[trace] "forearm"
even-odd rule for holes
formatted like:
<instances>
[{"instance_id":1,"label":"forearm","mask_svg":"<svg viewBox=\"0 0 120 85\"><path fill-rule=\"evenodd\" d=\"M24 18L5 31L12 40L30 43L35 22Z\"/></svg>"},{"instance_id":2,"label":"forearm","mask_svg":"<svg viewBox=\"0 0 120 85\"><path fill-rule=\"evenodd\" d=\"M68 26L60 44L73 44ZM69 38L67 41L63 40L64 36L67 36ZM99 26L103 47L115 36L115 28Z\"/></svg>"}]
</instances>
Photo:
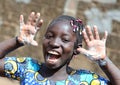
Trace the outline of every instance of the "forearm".
<instances>
[{"instance_id":1,"label":"forearm","mask_svg":"<svg viewBox=\"0 0 120 85\"><path fill-rule=\"evenodd\" d=\"M102 70L103 70L110 80L110 81L112 84L113 85L120 85L120 69L115 66L109 58L106 58L106 60L107 64L105 66L101 66Z\"/></svg>"},{"instance_id":2,"label":"forearm","mask_svg":"<svg viewBox=\"0 0 120 85\"><path fill-rule=\"evenodd\" d=\"M11 38L13 39L6 40L0 43L0 58L2 58L7 54L12 51L24 45L20 43L19 43L16 38Z\"/></svg>"}]
</instances>

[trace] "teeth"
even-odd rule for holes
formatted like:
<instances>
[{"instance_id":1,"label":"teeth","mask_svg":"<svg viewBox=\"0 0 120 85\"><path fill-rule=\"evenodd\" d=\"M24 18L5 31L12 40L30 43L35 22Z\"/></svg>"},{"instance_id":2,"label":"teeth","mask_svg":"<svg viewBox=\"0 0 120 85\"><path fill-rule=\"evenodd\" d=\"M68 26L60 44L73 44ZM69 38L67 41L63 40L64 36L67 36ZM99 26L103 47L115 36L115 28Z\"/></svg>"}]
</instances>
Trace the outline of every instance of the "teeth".
<instances>
[{"instance_id":1,"label":"teeth","mask_svg":"<svg viewBox=\"0 0 120 85\"><path fill-rule=\"evenodd\" d=\"M48 57L48 61L56 62L57 60L58 59L53 59L53 60L49 58Z\"/></svg>"},{"instance_id":2,"label":"teeth","mask_svg":"<svg viewBox=\"0 0 120 85\"><path fill-rule=\"evenodd\" d=\"M48 51L48 53L56 55L60 55L56 52L54 51Z\"/></svg>"},{"instance_id":3,"label":"teeth","mask_svg":"<svg viewBox=\"0 0 120 85\"><path fill-rule=\"evenodd\" d=\"M53 63L57 62L58 60L54 58L55 59L51 59L49 54L48 57L47 61Z\"/></svg>"}]
</instances>

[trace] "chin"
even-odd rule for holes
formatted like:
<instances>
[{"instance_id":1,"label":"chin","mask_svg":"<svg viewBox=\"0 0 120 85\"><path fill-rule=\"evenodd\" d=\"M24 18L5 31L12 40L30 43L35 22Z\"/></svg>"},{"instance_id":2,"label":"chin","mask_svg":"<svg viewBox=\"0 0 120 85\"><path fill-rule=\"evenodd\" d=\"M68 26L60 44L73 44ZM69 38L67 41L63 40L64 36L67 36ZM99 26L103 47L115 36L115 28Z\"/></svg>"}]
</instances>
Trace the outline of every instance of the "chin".
<instances>
[{"instance_id":1,"label":"chin","mask_svg":"<svg viewBox=\"0 0 120 85\"><path fill-rule=\"evenodd\" d=\"M46 67L50 69L54 69L52 70L57 69L58 69L62 67L62 66L56 64L52 64L47 62L45 62Z\"/></svg>"}]
</instances>

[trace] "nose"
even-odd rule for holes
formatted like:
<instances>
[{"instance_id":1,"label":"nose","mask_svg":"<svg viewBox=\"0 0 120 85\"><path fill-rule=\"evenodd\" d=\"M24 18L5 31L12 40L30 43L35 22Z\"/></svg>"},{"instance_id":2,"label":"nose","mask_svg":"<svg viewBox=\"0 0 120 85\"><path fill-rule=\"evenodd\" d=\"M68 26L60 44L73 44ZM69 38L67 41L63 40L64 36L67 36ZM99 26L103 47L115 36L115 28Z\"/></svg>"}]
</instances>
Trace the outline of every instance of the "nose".
<instances>
[{"instance_id":1,"label":"nose","mask_svg":"<svg viewBox=\"0 0 120 85\"><path fill-rule=\"evenodd\" d=\"M59 48L60 44L60 40L57 38L53 39L48 43L53 47L56 48Z\"/></svg>"}]
</instances>

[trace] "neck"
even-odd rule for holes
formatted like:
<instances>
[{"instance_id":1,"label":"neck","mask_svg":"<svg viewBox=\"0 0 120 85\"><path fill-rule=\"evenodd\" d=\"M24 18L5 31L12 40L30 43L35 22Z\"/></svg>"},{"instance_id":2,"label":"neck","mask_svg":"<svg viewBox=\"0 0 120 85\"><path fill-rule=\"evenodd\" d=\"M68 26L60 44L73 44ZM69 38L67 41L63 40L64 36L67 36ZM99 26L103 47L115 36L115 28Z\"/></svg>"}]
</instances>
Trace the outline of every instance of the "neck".
<instances>
[{"instance_id":1,"label":"neck","mask_svg":"<svg viewBox=\"0 0 120 85\"><path fill-rule=\"evenodd\" d=\"M44 65L43 65L41 69L40 75L41 74L44 78L48 78L50 80L56 81L63 80L67 79L68 75L70 72L68 72L69 67L66 65L63 66L63 67L55 69L51 69L47 67Z\"/></svg>"}]
</instances>

